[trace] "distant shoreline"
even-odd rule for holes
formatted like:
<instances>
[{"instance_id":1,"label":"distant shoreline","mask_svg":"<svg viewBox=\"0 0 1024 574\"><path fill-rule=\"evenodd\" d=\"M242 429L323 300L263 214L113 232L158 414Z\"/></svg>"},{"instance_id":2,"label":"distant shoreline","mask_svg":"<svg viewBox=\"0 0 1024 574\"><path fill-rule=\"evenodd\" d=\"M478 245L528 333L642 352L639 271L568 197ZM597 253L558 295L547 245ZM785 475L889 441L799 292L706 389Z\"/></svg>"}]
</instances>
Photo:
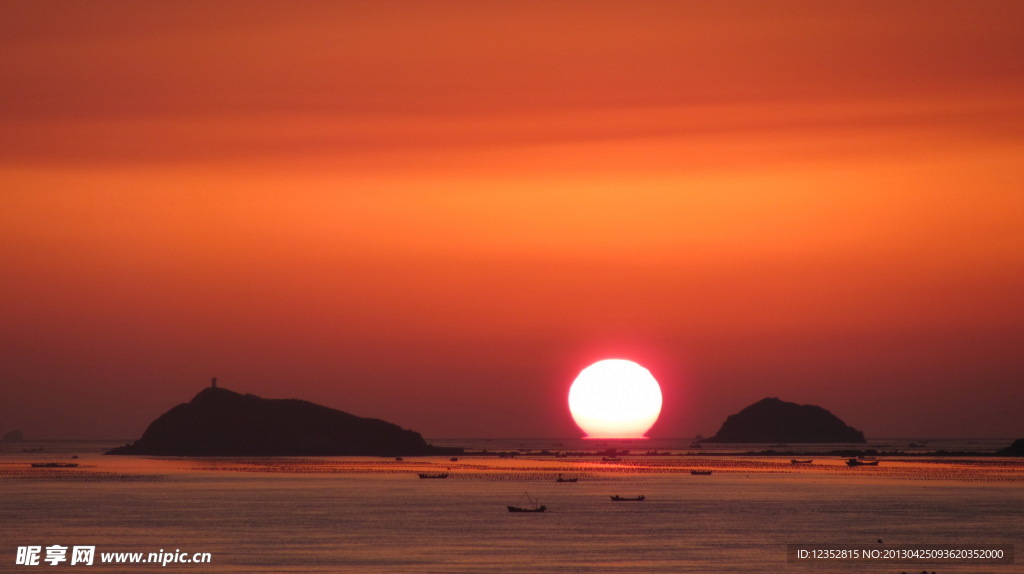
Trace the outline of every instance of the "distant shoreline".
<instances>
[{"instance_id":1,"label":"distant shoreline","mask_svg":"<svg viewBox=\"0 0 1024 574\"><path fill-rule=\"evenodd\" d=\"M789 458L875 456L880 457L935 458L1014 458L998 452L1011 444L1013 439L984 438L940 439L917 439L920 444L907 439L886 438L870 440L868 445L837 444L835 449L824 443L796 443L783 445L766 443L744 443L732 445L726 443L706 444L701 448L692 447L692 438L612 439L552 438L433 438L426 441L432 446L443 448L458 445L464 449L459 452L442 450L435 454L422 456L462 456L466 457L517 456L572 458L618 456L634 458L656 457L663 458L751 456ZM23 441L0 444L0 452L5 455L24 454L39 447L42 452L92 452L126 444L124 439L32 439ZM972 446L979 442L983 448L974 449L961 447Z\"/></svg>"},{"instance_id":2,"label":"distant shoreline","mask_svg":"<svg viewBox=\"0 0 1024 574\"><path fill-rule=\"evenodd\" d=\"M767 449L758 451L716 452L691 451L676 453L621 453L613 456L637 458L658 457L731 457L740 456L803 457L812 456L859 457L866 456L891 457L1007 457L995 451L947 451L943 450L933 451L879 451L874 449L818 451L800 451ZM537 457L544 456L577 458L584 457L598 457L607 456L606 452L583 452L575 451L566 453L518 451L474 451L466 450L459 456L492 456L513 455Z\"/></svg>"}]
</instances>

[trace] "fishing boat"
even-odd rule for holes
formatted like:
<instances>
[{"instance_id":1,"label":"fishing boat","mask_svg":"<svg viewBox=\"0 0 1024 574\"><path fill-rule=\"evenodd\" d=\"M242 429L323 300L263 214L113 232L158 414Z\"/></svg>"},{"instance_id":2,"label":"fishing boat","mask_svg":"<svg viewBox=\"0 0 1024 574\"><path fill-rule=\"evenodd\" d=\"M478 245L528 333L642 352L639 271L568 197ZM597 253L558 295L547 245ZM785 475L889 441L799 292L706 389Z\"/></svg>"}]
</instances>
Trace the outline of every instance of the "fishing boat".
<instances>
[{"instance_id":1,"label":"fishing boat","mask_svg":"<svg viewBox=\"0 0 1024 574\"><path fill-rule=\"evenodd\" d=\"M508 511L514 513L529 513L546 512L546 506L539 504L537 500L531 497L528 493L523 493L529 505L521 506L507 505Z\"/></svg>"},{"instance_id":2,"label":"fishing boat","mask_svg":"<svg viewBox=\"0 0 1024 574\"><path fill-rule=\"evenodd\" d=\"M646 497L643 495L639 495L635 497L623 497L616 495L611 495L610 497L612 501L644 501Z\"/></svg>"},{"instance_id":3,"label":"fishing boat","mask_svg":"<svg viewBox=\"0 0 1024 574\"><path fill-rule=\"evenodd\" d=\"M560 473L556 479L556 482L561 483L574 483L578 482L579 478L578 477L568 478L563 477Z\"/></svg>"},{"instance_id":4,"label":"fishing boat","mask_svg":"<svg viewBox=\"0 0 1024 574\"><path fill-rule=\"evenodd\" d=\"M445 479L449 477L449 472L441 472L439 473L418 473L419 479Z\"/></svg>"},{"instance_id":5,"label":"fishing boat","mask_svg":"<svg viewBox=\"0 0 1024 574\"><path fill-rule=\"evenodd\" d=\"M855 458L851 458L846 461L847 465L851 467L862 466L878 466L880 461L876 460L859 460Z\"/></svg>"},{"instance_id":6,"label":"fishing boat","mask_svg":"<svg viewBox=\"0 0 1024 574\"><path fill-rule=\"evenodd\" d=\"M31 463L31 467L38 468L75 468L79 466L77 463L50 462L49 462L42 462L38 463Z\"/></svg>"},{"instance_id":7,"label":"fishing boat","mask_svg":"<svg viewBox=\"0 0 1024 574\"><path fill-rule=\"evenodd\" d=\"M801 460L797 459L793 459L789 462L794 465L806 465L811 464L813 463L813 459L809 459Z\"/></svg>"},{"instance_id":8,"label":"fishing boat","mask_svg":"<svg viewBox=\"0 0 1024 574\"><path fill-rule=\"evenodd\" d=\"M690 473L692 475L710 475L714 472L711 470L691 470Z\"/></svg>"}]
</instances>

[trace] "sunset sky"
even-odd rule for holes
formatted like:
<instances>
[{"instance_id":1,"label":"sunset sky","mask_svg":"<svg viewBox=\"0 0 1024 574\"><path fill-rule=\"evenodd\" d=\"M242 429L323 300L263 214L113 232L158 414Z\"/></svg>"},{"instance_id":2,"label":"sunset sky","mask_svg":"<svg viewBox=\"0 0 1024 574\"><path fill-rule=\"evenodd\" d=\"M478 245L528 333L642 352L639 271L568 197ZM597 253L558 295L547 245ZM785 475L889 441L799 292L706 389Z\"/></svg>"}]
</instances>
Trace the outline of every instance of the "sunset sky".
<instances>
[{"instance_id":1,"label":"sunset sky","mask_svg":"<svg viewBox=\"0 0 1024 574\"><path fill-rule=\"evenodd\" d=\"M360 415L386 419L431 437L581 437L566 407L568 388L578 371L599 358L629 358L646 366L662 384L665 408L650 437L711 436L727 416L766 396L821 405L870 437L1021 437L1024 426L1024 2L784 2L198 1L170 2L8 0L0 4L0 432L18 428L30 438L136 438L156 415L190 398L216 376L223 387L272 398L299 397Z\"/></svg>"}]
</instances>

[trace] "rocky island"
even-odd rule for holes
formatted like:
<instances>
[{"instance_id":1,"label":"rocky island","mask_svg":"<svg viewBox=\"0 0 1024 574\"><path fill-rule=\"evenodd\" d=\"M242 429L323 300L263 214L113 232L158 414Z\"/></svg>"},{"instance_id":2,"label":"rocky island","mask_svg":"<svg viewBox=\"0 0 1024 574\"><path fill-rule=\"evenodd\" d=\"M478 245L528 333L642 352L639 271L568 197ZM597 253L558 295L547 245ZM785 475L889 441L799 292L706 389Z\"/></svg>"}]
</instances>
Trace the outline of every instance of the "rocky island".
<instances>
[{"instance_id":1,"label":"rocky island","mask_svg":"<svg viewBox=\"0 0 1024 574\"><path fill-rule=\"evenodd\" d=\"M1009 446L995 453L998 456L1005 456L1024 457L1024 439L1017 439Z\"/></svg>"},{"instance_id":2,"label":"rocky island","mask_svg":"<svg viewBox=\"0 0 1024 574\"><path fill-rule=\"evenodd\" d=\"M217 387L215 382L212 386L201 391L190 402L177 405L154 420L138 441L112 450L106 454L125 455L215 456L395 456L456 454L462 450L429 446L420 434L383 420L366 418L298 399L266 399Z\"/></svg>"},{"instance_id":3,"label":"rocky island","mask_svg":"<svg viewBox=\"0 0 1024 574\"><path fill-rule=\"evenodd\" d=\"M863 432L849 426L826 409L813 405L804 405L783 401L777 398L765 398L728 417L716 435L703 441L715 443L862 443L866 442Z\"/></svg>"}]
</instances>

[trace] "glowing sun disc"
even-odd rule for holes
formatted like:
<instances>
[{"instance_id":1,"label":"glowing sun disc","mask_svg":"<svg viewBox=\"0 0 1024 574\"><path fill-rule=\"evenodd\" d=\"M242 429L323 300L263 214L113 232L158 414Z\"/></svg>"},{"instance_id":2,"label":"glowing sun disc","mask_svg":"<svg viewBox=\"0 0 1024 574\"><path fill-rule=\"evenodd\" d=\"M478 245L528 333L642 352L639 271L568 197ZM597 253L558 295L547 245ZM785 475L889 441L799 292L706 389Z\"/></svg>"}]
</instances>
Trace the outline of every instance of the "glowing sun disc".
<instances>
[{"instance_id":1,"label":"glowing sun disc","mask_svg":"<svg viewBox=\"0 0 1024 574\"><path fill-rule=\"evenodd\" d=\"M645 434L657 420L662 406L662 396L659 384L647 369L634 362L621 359L608 359L597 362L582 370L572 384L568 398L570 412L577 425L587 434L586 438L643 438Z\"/></svg>"}]
</instances>

